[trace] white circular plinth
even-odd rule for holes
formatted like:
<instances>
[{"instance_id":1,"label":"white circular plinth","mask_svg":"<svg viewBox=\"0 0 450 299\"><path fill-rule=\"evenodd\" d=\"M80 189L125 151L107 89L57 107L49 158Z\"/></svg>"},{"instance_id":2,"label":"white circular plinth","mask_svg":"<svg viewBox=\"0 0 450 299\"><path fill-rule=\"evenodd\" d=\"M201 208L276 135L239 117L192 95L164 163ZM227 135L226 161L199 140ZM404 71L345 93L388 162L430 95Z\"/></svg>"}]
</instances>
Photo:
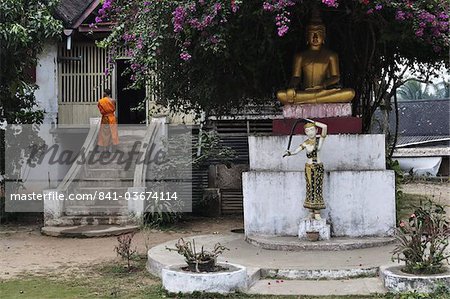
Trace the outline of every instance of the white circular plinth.
<instances>
[{"instance_id":1,"label":"white circular plinth","mask_svg":"<svg viewBox=\"0 0 450 299\"><path fill-rule=\"evenodd\" d=\"M384 287L388 289L389 291L397 293L406 292L431 293L435 291L438 286L442 285L450 288L450 271L448 270L442 274L424 275L418 275L405 273L400 270L404 266L386 267L382 266L380 269L380 275L383 281Z\"/></svg>"},{"instance_id":2,"label":"white circular plinth","mask_svg":"<svg viewBox=\"0 0 450 299\"><path fill-rule=\"evenodd\" d=\"M219 263L217 264L229 270L217 272L203 273L195 273L182 270L181 268L187 265L177 265L162 269L162 283L164 288L171 293L192 293L198 291L198 292L219 293L224 294L238 291L245 290L247 286L247 272L245 267L239 265L226 263Z\"/></svg>"}]
</instances>

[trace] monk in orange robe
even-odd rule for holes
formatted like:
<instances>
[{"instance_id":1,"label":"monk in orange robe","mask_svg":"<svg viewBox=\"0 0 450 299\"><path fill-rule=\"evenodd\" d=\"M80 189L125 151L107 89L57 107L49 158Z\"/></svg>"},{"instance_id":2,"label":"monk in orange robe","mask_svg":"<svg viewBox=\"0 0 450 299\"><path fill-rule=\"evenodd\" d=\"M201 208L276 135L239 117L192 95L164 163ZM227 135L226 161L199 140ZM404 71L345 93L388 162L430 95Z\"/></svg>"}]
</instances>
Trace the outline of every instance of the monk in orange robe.
<instances>
[{"instance_id":1,"label":"monk in orange robe","mask_svg":"<svg viewBox=\"0 0 450 299\"><path fill-rule=\"evenodd\" d=\"M109 89L105 89L103 96L98 102L98 107L101 114L102 114L100 130L98 136L98 141L97 145L101 148L108 150L108 148L111 144L113 151L119 142L118 134L117 121L115 115L116 106L116 102L111 97L111 92Z\"/></svg>"}]
</instances>

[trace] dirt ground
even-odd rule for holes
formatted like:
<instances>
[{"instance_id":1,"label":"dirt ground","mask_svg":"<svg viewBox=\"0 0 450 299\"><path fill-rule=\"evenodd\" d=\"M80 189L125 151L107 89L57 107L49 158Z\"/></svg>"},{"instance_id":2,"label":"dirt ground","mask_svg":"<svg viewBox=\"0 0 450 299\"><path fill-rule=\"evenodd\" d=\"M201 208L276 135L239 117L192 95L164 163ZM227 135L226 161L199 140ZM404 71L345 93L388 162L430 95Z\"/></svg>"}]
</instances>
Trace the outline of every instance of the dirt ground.
<instances>
[{"instance_id":1,"label":"dirt ground","mask_svg":"<svg viewBox=\"0 0 450 299\"><path fill-rule=\"evenodd\" d=\"M58 238L40 235L39 226L15 227L8 226L0 229L0 279L6 279L13 278L25 273L40 274L52 273L57 274L72 273L85 266L104 262L117 258L114 248L117 243L116 237L79 239L71 238ZM148 248L164 242L187 236L203 234L226 233L233 229L243 229L243 221L241 217L212 218L197 218L182 222L172 230L151 230L137 233L132 241L140 254L145 254L147 245Z\"/></svg>"},{"instance_id":2,"label":"dirt ground","mask_svg":"<svg viewBox=\"0 0 450 299\"><path fill-rule=\"evenodd\" d=\"M403 192L411 194L419 194L433 197L434 200L439 201L450 203L450 182L441 183L429 182L412 182L410 183L404 184L402 188Z\"/></svg>"},{"instance_id":3,"label":"dirt ground","mask_svg":"<svg viewBox=\"0 0 450 299\"><path fill-rule=\"evenodd\" d=\"M0 279L12 278L24 273L42 274L51 273L57 274L72 273L85 266L104 262L117 258L114 248L117 243L116 237L85 239L56 238L41 235L38 226L9 226L0 228ZM201 218L190 219L181 223L173 230L152 230L145 233L140 231L134 238L134 243L140 253L144 254L147 247L151 247L160 243L186 236L229 232L233 229L243 228L243 219L239 216L213 219ZM449 213L450 201L450 183L415 182L403 185L403 192L411 194L420 194L428 196L446 206Z\"/></svg>"},{"instance_id":4,"label":"dirt ground","mask_svg":"<svg viewBox=\"0 0 450 299\"><path fill-rule=\"evenodd\" d=\"M423 181L425 182L412 182L402 185L402 190L404 193L425 195L426 196L435 202L444 206L447 212L447 215L450 219L450 182L429 182Z\"/></svg>"}]
</instances>

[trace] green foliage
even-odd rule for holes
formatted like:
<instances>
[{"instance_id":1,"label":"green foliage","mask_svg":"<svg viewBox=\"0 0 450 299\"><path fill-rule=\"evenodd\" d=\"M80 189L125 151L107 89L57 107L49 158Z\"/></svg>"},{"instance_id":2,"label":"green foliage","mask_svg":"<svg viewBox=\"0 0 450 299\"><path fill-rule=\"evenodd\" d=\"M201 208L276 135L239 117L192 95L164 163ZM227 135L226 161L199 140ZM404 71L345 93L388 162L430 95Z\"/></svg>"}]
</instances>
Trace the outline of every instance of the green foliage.
<instances>
[{"instance_id":1,"label":"green foliage","mask_svg":"<svg viewBox=\"0 0 450 299\"><path fill-rule=\"evenodd\" d=\"M408 273L419 274L432 274L444 272L444 262L450 258L450 255L445 251L449 244L450 230L450 223L445 216L445 211L443 207L429 201L415 210L409 217L408 221L401 221L396 231L396 237L399 242L394 251L395 260L399 262L404 261L406 265L402 270Z\"/></svg>"},{"instance_id":2,"label":"green foliage","mask_svg":"<svg viewBox=\"0 0 450 299\"><path fill-rule=\"evenodd\" d=\"M151 211L144 213L144 226L147 226L153 228L164 228L172 225L175 224L181 220L183 216L181 212L169 211L163 211L159 210L161 211ZM169 204L167 204L168 206L164 209L168 209L171 208Z\"/></svg>"},{"instance_id":3,"label":"green foliage","mask_svg":"<svg viewBox=\"0 0 450 299\"><path fill-rule=\"evenodd\" d=\"M396 219L399 219L399 207L404 197L404 194L401 187L404 177L403 172L400 167L398 160L388 159L386 162L386 168L390 170L393 170L395 175L395 188L396 210Z\"/></svg>"},{"instance_id":4,"label":"green foliage","mask_svg":"<svg viewBox=\"0 0 450 299\"><path fill-rule=\"evenodd\" d=\"M424 84L416 80L410 80L398 88L397 93L399 100L419 100L442 99L449 99L449 93L450 89L449 82L442 81L442 82L435 84Z\"/></svg>"},{"instance_id":5,"label":"green foliage","mask_svg":"<svg viewBox=\"0 0 450 299\"><path fill-rule=\"evenodd\" d=\"M228 167L230 166L232 161L236 158L236 151L229 147L222 144L219 136L216 131L202 131L199 136L198 141L194 148L197 151L193 154L192 165L194 167L199 167L205 163L211 164L213 161L218 164L224 164Z\"/></svg>"},{"instance_id":6,"label":"green foliage","mask_svg":"<svg viewBox=\"0 0 450 299\"><path fill-rule=\"evenodd\" d=\"M448 63L447 57L448 37L443 32L448 23L445 17L448 10L448 1L414 1L414 5L409 5L407 1L373 1L340 0L338 6L324 4L319 1L295 1L281 9L263 10L263 2L275 3L271 1L205 1L203 5L191 0L175 1L135 1L115 0L103 18L110 18L120 24L101 45L109 48L113 55L120 55L118 49L126 47L131 60L131 71L134 75L136 87L149 83L162 104L177 112L203 112L219 115L228 114L249 104L263 105L275 103L275 91L285 88L289 80L292 60L295 53L305 48L304 38L305 30L312 10L316 7L322 8L322 17L327 27L327 46L340 55L342 85L356 89L356 97L353 103L354 113L363 117L364 131L369 131L373 113L382 104L390 107L390 100L398 87L404 83L406 70L424 80L439 74L438 67ZM281 34L274 21L277 14L289 12L289 32ZM208 17L213 17L210 23L198 26ZM221 4L221 10L214 12L214 4ZM239 7L233 12L233 2ZM429 21L432 15L434 22Z\"/></svg>"},{"instance_id":7,"label":"green foliage","mask_svg":"<svg viewBox=\"0 0 450 299\"><path fill-rule=\"evenodd\" d=\"M52 13L57 1L49 0L1 0L0 5L0 15L1 19L0 30L0 123L6 122L10 124L33 124L41 123L43 118L43 112L37 109L34 93L38 87L34 84L30 72L37 62L37 55L41 52L46 41L59 36L62 30L61 22L53 18ZM4 158L5 148L4 131L0 129L0 173L4 175L5 169Z\"/></svg>"},{"instance_id":8,"label":"green foliage","mask_svg":"<svg viewBox=\"0 0 450 299\"><path fill-rule=\"evenodd\" d=\"M398 294L389 294L384 298L389 299L446 299L450 297L450 289L446 286L441 284L436 286L435 291L432 293L426 293L410 292Z\"/></svg>"},{"instance_id":9,"label":"green foliage","mask_svg":"<svg viewBox=\"0 0 450 299\"><path fill-rule=\"evenodd\" d=\"M0 26L0 62L1 66L0 79L0 97L2 100L1 105L0 122L5 120L9 123L38 123L43 117L42 112L32 110L35 105L34 92L37 87L31 83L32 79L29 72L37 63L37 55L41 52L46 41L52 38L58 37L62 30L62 26L60 22L53 18L52 12L57 2L50 0L33 0L29 1L19 0L5 0L0 3L0 15L2 19Z\"/></svg>"},{"instance_id":10,"label":"green foliage","mask_svg":"<svg viewBox=\"0 0 450 299\"><path fill-rule=\"evenodd\" d=\"M407 219L411 215L411 211L415 210L417 207L422 206L422 204L428 201L429 199L428 197L424 195L414 194L402 193L402 196L396 200L396 219L400 220L401 219Z\"/></svg>"}]
</instances>

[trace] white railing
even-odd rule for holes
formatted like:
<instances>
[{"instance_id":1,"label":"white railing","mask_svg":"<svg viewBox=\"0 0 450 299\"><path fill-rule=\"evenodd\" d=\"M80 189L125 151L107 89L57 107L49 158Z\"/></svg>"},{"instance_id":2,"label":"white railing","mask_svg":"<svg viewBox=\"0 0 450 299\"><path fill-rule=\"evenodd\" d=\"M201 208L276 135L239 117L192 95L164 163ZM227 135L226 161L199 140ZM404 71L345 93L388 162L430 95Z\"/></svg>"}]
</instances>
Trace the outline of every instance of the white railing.
<instances>
[{"instance_id":1,"label":"white railing","mask_svg":"<svg viewBox=\"0 0 450 299\"><path fill-rule=\"evenodd\" d=\"M100 118L91 118L89 131L84 143L81 148L79 153L76 159L63 179L58 186L57 189L58 192L66 192L70 185L80 172L81 166L85 163L83 163L88 157L88 156L93 150L97 143L97 138L100 127L101 121L100 123Z\"/></svg>"},{"instance_id":2,"label":"white railing","mask_svg":"<svg viewBox=\"0 0 450 299\"><path fill-rule=\"evenodd\" d=\"M139 151L139 156L144 158L143 159L145 162L146 158L150 153L151 145L158 141L156 140L159 137L163 137L165 128L164 126L167 124L167 116L163 116L159 117L153 117L148 127L141 144ZM146 174L147 170L147 163L137 163L135 168L133 184L133 187L145 187Z\"/></svg>"}]
</instances>

